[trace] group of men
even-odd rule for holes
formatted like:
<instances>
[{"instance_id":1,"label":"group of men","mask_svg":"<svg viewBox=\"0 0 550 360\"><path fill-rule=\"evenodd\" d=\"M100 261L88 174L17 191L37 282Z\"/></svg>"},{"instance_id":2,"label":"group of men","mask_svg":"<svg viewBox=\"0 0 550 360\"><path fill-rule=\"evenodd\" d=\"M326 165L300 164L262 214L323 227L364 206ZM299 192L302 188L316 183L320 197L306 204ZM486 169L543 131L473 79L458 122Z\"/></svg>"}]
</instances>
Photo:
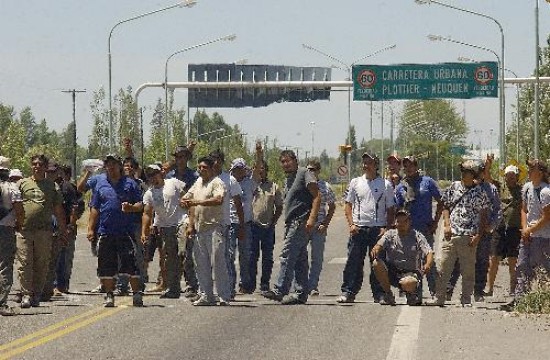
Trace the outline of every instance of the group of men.
<instances>
[{"instance_id":1,"label":"group of men","mask_svg":"<svg viewBox=\"0 0 550 360\"><path fill-rule=\"evenodd\" d=\"M152 164L141 169L132 156L122 159L115 154L103 157L103 172L98 175L87 169L76 186L70 183L70 169L60 176L58 167L41 154L31 158L32 175L15 183L9 181L8 159L0 157L0 171L2 207L0 213L0 310L3 315L14 314L7 303L16 248L22 308L37 306L55 294L68 291L80 192L91 191L87 235L98 257L97 273L107 308L115 306L115 294L130 283L134 306L142 306L148 264L157 248L162 262L156 290L162 290L161 298L180 298L182 275L187 283L183 293L196 306L228 305L238 293L249 294L257 290L258 262L262 260L259 290L264 297L288 305L305 304L310 296L317 296L327 230L335 210L335 196L328 184L319 179L321 164L314 159L303 169L293 151L283 150L278 160L286 176L283 189L269 179L262 146L258 141L252 169L242 158L235 158L226 172L224 154L218 150L198 159L196 171L188 167L194 145L176 147L173 162ZM499 261L507 257L510 271L510 292L515 298L504 310L512 309L527 290L537 265L550 271L550 188L547 182L547 165L541 160L528 161L529 181L522 188L519 184L519 170L515 165L505 168L505 184L501 185L490 177L491 156L484 161L466 160L460 164L461 179L441 192L433 179L421 174L415 157L387 157L387 178L377 156L367 152L362 155L362 175L351 180L344 197L344 213L349 226L348 251L338 303L353 303L362 286L365 260L368 255L371 268L369 280L374 302L395 306L392 284L405 294L409 305L421 305L423 300L422 285L424 276L434 305L442 306L451 298L456 280L462 275L461 305L466 306L492 295ZM285 222L279 274L271 288L275 226L282 215ZM440 260L437 267L434 260L434 236L441 219L444 225Z\"/></svg>"}]
</instances>

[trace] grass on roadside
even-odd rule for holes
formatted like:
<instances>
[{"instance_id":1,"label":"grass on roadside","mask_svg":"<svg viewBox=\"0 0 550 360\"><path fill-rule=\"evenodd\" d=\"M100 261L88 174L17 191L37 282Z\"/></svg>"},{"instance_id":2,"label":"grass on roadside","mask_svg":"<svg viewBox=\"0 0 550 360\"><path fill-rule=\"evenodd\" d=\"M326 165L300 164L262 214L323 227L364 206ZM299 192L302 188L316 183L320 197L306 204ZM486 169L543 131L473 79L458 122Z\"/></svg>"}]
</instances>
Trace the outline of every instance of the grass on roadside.
<instances>
[{"instance_id":1,"label":"grass on roadside","mask_svg":"<svg viewBox=\"0 0 550 360\"><path fill-rule=\"evenodd\" d=\"M516 311L520 313L531 314L550 314L550 274L546 273L540 269L537 269L535 277L531 285L531 291L522 298L519 301L515 308Z\"/></svg>"}]
</instances>

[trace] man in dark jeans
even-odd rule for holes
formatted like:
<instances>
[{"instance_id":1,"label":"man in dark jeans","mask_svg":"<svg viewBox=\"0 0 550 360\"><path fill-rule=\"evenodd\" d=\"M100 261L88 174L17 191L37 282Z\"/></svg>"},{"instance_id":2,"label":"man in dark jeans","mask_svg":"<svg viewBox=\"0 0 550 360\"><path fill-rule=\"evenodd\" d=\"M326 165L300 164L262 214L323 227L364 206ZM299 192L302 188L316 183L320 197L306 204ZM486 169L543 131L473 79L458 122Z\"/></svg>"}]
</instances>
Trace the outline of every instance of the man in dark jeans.
<instances>
[{"instance_id":1,"label":"man in dark jeans","mask_svg":"<svg viewBox=\"0 0 550 360\"><path fill-rule=\"evenodd\" d=\"M266 298L280 302L285 305L305 304L309 295L308 282L308 259L307 255L308 233L312 231L317 219L321 198L318 188L317 180L313 173L304 168L299 168L296 156L292 150L283 150L280 155L279 159L284 172L287 176L284 189L285 235L283 246L280 257L280 268L278 280L273 290L267 291L262 294ZM295 278L295 294L285 297L289 292Z\"/></svg>"},{"instance_id":2,"label":"man in dark jeans","mask_svg":"<svg viewBox=\"0 0 550 360\"><path fill-rule=\"evenodd\" d=\"M349 185L345 202L345 214L349 227L350 237L348 243L348 257L343 274L343 282L341 287L342 295L337 299L337 303L353 303L362 286L365 256L374 246L380 236L384 234L387 224L393 224L394 218L394 207L395 203L393 189L390 182L381 178L378 172L379 168L379 158L369 153L363 153L362 158L364 175L352 179ZM373 296L375 302L380 302L384 296L384 291L375 276L371 264L370 283Z\"/></svg>"}]
</instances>

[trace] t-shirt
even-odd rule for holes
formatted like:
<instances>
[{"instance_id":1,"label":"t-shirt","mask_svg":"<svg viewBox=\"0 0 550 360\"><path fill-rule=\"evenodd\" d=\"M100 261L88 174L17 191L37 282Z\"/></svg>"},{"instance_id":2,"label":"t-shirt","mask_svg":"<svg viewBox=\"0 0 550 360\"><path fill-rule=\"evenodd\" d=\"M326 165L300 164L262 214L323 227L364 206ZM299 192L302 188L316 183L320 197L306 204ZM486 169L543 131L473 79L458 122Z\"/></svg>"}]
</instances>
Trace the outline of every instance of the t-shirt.
<instances>
[{"instance_id":1,"label":"t-shirt","mask_svg":"<svg viewBox=\"0 0 550 360\"><path fill-rule=\"evenodd\" d=\"M433 221L432 200L441 198L440 192L434 180L427 176L417 176L410 178L406 178L397 186L395 191L396 203L398 207L403 208L410 212L412 227L417 230L424 232L431 226Z\"/></svg>"},{"instance_id":2,"label":"t-shirt","mask_svg":"<svg viewBox=\"0 0 550 360\"><path fill-rule=\"evenodd\" d=\"M498 190L495 185L487 182L483 182L478 185L486 192L488 197L491 204L488 218L488 222L491 229L495 229L501 221L502 217L501 204L499 195Z\"/></svg>"},{"instance_id":3,"label":"t-shirt","mask_svg":"<svg viewBox=\"0 0 550 360\"><path fill-rule=\"evenodd\" d=\"M222 206L223 210L223 214L222 225L227 226L231 225L231 218L230 213L231 201L234 196L242 196L242 191L241 187L235 178L227 172L223 171L218 177L221 179L225 186L224 200Z\"/></svg>"},{"instance_id":4,"label":"t-shirt","mask_svg":"<svg viewBox=\"0 0 550 360\"><path fill-rule=\"evenodd\" d=\"M257 186L257 184L250 176L246 176L243 180L239 182L242 191L241 196L241 200L243 208L244 218L245 223L252 221L253 217L253 208L252 204L254 191ZM239 221L234 203L232 199L230 201L230 215L232 224L238 224Z\"/></svg>"},{"instance_id":5,"label":"t-shirt","mask_svg":"<svg viewBox=\"0 0 550 360\"><path fill-rule=\"evenodd\" d=\"M521 212L522 200L521 187L518 185L512 188L505 185L502 189L500 197L502 205L501 205L503 216L503 225L509 228L521 228Z\"/></svg>"},{"instance_id":6,"label":"t-shirt","mask_svg":"<svg viewBox=\"0 0 550 360\"><path fill-rule=\"evenodd\" d=\"M13 209L13 204L18 202L22 202L21 194L18 187L13 183L6 181L0 181L0 184L2 196L0 200L1 202L0 206L2 206L6 211L10 211L0 220L0 226L15 227L16 218L15 213L12 209Z\"/></svg>"},{"instance_id":7,"label":"t-shirt","mask_svg":"<svg viewBox=\"0 0 550 360\"><path fill-rule=\"evenodd\" d=\"M387 209L395 206L395 201L393 188L390 182L380 177L377 177L371 180L367 179L365 175L352 179L349 185L345 202L352 204L352 216L353 224L360 226L366 226L370 227L377 226L382 227L387 226Z\"/></svg>"},{"instance_id":8,"label":"t-shirt","mask_svg":"<svg viewBox=\"0 0 550 360\"><path fill-rule=\"evenodd\" d=\"M106 177L97 180L92 197L91 206L99 211L99 220L98 235L116 235L133 234L136 228L136 224L131 213L126 213L122 212L122 203L126 202L134 204L142 201L141 190L135 181L123 175L116 184L112 184Z\"/></svg>"},{"instance_id":9,"label":"t-shirt","mask_svg":"<svg viewBox=\"0 0 550 360\"><path fill-rule=\"evenodd\" d=\"M63 207L67 224L69 224L71 219L71 215L73 211L78 205L79 198L79 194L77 191L76 186L69 181L63 181L61 185L61 191L63 195Z\"/></svg>"},{"instance_id":10,"label":"t-shirt","mask_svg":"<svg viewBox=\"0 0 550 360\"><path fill-rule=\"evenodd\" d=\"M199 177L195 183L184 196L184 199L188 199L207 200L219 196L224 197L226 191L224 183L219 177L215 177L207 182L203 182L203 179ZM199 205L193 207L195 213L194 214L195 227L198 232L210 230L223 223L224 216L223 205L213 206L207 206Z\"/></svg>"},{"instance_id":11,"label":"t-shirt","mask_svg":"<svg viewBox=\"0 0 550 360\"><path fill-rule=\"evenodd\" d=\"M319 192L321 196L321 202L316 223L317 226L324 221L327 215L328 208L328 204L333 204L335 201L335 195L331 187L327 182L323 180L318 181Z\"/></svg>"},{"instance_id":12,"label":"t-shirt","mask_svg":"<svg viewBox=\"0 0 550 360\"><path fill-rule=\"evenodd\" d=\"M165 179L163 186L159 188L153 187L146 191L143 198L143 204L145 205L152 206L155 214L155 226L161 227L172 227L182 223L186 215L186 210L179 205L180 199L185 192L186 184L183 182L175 178Z\"/></svg>"},{"instance_id":13,"label":"t-shirt","mask_svg":"<svg viewBox=\"0 0 550 360\"><path fill-rule=\"evenodd\" d=\"M432 250L423 234L416 230L412 229L404 236L400 236L397 229L391 229L386 231L380 240L378 240L377 245L380 245L385 251L386 261L394 265L399 269L407 271L412 271L419 270L421 265L421 260L431 252Z\"/></svg>"},{"instance_id":14,"label":"t-shirt","mask_svg":"<svg viewBox=\"0 0 550 360\"><path fill-rule=\"evenodd\" d=\"M526 218L528 226L530 226L537 222L542 216L544 207L550 205L550 189L548 184L543 182L537 187L533 186L532 182L528 182L523 186L522 193L522 198L527 210L527 218ZM532 233L531 237L539 237L550 238L550 224L547 224L540 229Z\"/></svg>"},{"instance_id":15,"label":"t-shirt","mask_svg":"<svg viewBox=\"0 0 550 360\"><path fill-rule=\"evenodd\" d=\"M317 179L313 173L305 168L298 168L296 172L287 175L285 183L284 194L285 224L288 224L296 220L304 220L309 216L313 202L313 198L306 186L312 183L317 183Z\"/></svg>"},{"instance_id":16,"label":"t-shirt","mask_svg":"<svg viewBox=\"0 0 550 360\"><path fill-rule=\"evenodd\" d=\"M257 224L263 227L267 227L272 225L274 220L273 218L275 213L276 208L283 206L282 194L277 184L269 180L261 183L255 188L253 195L252 208L253 206L253 221Z\"/></svg>"},{"instance_id":17,"label":"t-shirt","mask_svg":"<svg viewBox=\"0 0 550 360\"><path fill-rule=\"evenodd\" d=\"M442 201L445 207L450 210L450 223L452 234L457 235L476 235L479 231L480 216L483 209L490 210L491 203L485 191L479 185L475 185L470 188L465 187L461 181L455 181L443 192Z\"/></svg>"},{"instance_id":18,"label":"t-shirt","mask_svg":"<svg viewBox=\"0 0 550 360\"><path fill-rule=\"evenodd\" d=\"M19 180L18 185L23 201L25 216L23 228L27 230L51 230L53 211L54 207L62 205L63 201L63 197L58 185L53 181L49 179L44 179L37 181L30 177Z\"/></svg>"}]
</instances>

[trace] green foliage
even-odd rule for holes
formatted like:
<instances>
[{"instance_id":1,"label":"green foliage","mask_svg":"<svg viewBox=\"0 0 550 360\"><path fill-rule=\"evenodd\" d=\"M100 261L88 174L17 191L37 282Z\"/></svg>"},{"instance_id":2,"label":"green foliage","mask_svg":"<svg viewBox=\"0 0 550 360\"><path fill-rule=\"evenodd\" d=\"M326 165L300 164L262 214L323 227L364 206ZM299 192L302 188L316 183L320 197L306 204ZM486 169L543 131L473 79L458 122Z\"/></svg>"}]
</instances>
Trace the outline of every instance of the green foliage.
<instances>
[{"instance_id":1,"label":"green foliage","mask_svg":"<svg viewBox=\"0 0 550 360\"><path fill-rule=\"evenodd\" d=\"M537 269L535 277L531 284L531 291L519 300L518 304L516 305L515 310L521 313L538 314L550 314L550 278L548 274L544 273L541 269Z\"/></svg>"}]
</instances>

